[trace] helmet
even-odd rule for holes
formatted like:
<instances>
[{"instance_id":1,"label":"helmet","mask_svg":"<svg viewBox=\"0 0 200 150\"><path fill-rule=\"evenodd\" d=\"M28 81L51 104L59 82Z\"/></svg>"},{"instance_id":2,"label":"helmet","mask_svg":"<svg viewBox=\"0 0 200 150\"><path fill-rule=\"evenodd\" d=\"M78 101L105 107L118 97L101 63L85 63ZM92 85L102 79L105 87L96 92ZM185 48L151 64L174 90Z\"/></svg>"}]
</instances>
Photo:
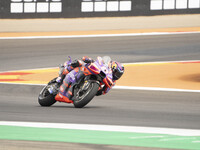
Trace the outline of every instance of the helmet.
<instances>
[{"instance_id":1,"label":"helmet","mask_svg":"<svg viewBox=\"0 0 200 150\"><path fill-rule=\"evenodd\" d=\"M111 67L113 74L113 80L117 80L123 75L124 71L124 66L119 63L120 62L113 61L111 65Z\"/></svg>"}]
</instances>

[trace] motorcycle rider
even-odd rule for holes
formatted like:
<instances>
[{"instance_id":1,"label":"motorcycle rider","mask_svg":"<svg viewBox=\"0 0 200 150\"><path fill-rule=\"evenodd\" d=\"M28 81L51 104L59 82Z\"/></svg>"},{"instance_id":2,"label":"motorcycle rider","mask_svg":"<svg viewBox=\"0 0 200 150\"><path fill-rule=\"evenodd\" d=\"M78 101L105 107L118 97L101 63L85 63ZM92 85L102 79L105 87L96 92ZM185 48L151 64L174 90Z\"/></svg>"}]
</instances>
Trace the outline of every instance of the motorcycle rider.
<instances>
[{"instance_id":1,"label":"motorcycle rider","mask_svg":"<svg viewBox=\"0 0 200 150\"><path fill-rule=\"evenodd\" d=\"M84 74L79 72L81 71L80 67L84 65L84 63L86 64L94 62L94 60L89 57L85 56L81 58L83 59L81 60L74 60L72 63L66 62L60 68L59 76L56 80L58 84L61 83L63 84L60 86L59 93L56 95L55 100L63 102L72 103L74 102L69 98L72 96L72 91L71 87L70 78L74 78L74 76L79 76L79 77ZM114 61L110 61L109 66L111 68L113 77L112 79L114 84L113 85L114 87L116 80L117 80L123 75L124 71L124 67L118 62ZM105 85L102 88L101 85L96 95L98 96L104 94L108 93L108 92L112 87L110 88ZM67 76L65 75L70 74Z\"/></svg>"}]
</instances>

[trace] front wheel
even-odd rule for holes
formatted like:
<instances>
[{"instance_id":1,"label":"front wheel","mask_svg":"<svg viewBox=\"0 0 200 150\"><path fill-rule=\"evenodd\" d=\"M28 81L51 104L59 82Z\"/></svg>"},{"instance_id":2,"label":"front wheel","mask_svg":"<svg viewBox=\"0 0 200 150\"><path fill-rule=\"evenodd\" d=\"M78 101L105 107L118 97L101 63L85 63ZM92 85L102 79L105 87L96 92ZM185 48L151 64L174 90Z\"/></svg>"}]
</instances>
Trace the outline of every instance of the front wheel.
<instances>
[{"instance_id":1,"label":"front wheel","mask_svg":"<svg viewBox=\"0 0 200 150\"><path fill-rule=\"evenodd\" d=\"M88 86L87 90L84 91L79 88L80 89L76 88L78 89L75 88L74 103L73 101L74 107L79 108L81 108L88 104L93 98L96 94L98 90L99 86L99 84L95 82L90 82L89 86Z\"/></svg>"}]
</instances>

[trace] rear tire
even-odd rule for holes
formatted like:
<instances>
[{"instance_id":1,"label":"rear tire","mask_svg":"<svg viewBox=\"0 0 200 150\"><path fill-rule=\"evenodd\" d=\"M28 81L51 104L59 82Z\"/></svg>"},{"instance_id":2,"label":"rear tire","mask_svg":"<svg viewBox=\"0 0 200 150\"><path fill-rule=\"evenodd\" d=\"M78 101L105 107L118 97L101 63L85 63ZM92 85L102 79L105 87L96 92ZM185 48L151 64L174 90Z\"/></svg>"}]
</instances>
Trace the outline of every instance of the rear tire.
<instances>
[{"instance_id":1,"label":"rear tire","mask_svg":"<svg viewBox=\"0 0 200 150\"><path fill-rule=\"evenodd\" d=\"M50 83L43 88L38 97L38 103L42 106L47 107L52 105L56 102L55 97L55 96L49 93L48 89L49 85L54 84L52 82Z\"/></svg>"},{"instance_id":2,"label":"rear tire","mask_svg":"<svg viewBox=\"0 0 200 150\"><path fill-rule=\"evenodd\" d=\"M77 95L76 94L78 93L75 93L74 98L74 102L73 103L75 108L81 108L88 104L94 97L96 94L98 90L99 86L99 84L95 82L92 82L90 86L92 86L92 88L89 92L83 99L78 101L77 99Z\"/></svg>"}]
</instances>

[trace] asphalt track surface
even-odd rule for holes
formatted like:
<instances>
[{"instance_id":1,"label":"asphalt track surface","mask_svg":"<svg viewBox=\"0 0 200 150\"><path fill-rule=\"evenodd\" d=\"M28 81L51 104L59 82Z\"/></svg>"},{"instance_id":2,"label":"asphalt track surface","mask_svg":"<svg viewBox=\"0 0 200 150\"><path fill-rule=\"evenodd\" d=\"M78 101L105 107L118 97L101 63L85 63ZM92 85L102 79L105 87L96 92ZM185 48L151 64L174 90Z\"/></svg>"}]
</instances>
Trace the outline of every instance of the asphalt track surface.
<instances>
[{"instance_id":1,"label":"asphalt track surface","mask_svg":"<svg viewBox=\"0 0 200 150\"><path fill-rule=\"evenodd\" d=\"M18 121L41 122L66 123L97 124L120 125L142 126L155 127L183 128L190 129L200 129L200 93L178 92L141 91L133 90L119 90L115 89L104 96L95 97L87 106L82 109L76 109L71 105L63 103L57 103L51 107L40 107L37 101L37 97L43 86L17 85L0 84L0 121ZM133 62L166 61L189 60L199 60L200 56L200 33L194 34L171 35L153 36L123 37L73 38L75 39L43 39L9 40L0 40L0 71L28 69L58 66L59 63L63 63L69 54L73 58L80 58L85 55L95 58L97 56L109 55L113 58L124 63Z\"/></svg>"}]
</instances>

